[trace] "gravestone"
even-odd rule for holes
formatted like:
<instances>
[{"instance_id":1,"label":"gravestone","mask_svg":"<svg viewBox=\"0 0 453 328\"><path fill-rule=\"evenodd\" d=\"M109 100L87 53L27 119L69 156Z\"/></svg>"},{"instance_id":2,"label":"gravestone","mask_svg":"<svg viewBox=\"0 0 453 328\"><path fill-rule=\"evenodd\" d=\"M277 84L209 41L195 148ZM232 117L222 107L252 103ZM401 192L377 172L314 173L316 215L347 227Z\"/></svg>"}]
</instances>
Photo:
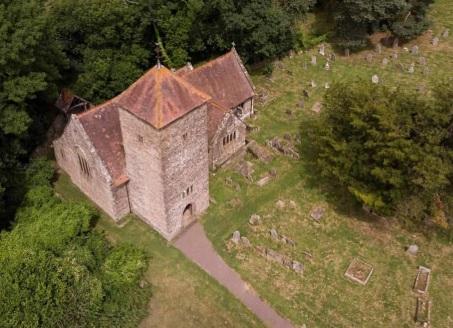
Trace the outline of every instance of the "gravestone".
<instances>
[{"instance_id":1,"label":"gravestone","mask_svg":"<svg viewBox=\"0 0 453 328\"><path fill-rule=\"evenodd\" d=\"M383 53L382 52L382 47L381 43L377 43L375 49L375 51L379 54Z\"/></svg>"},{"instance_id":2,"label":"gravestone","mask_svg":"<svg viewBox=\"0 0 453 328\"><path fill-rule=\"evenodd\" d=\"M281 200L278 200L276 203L276 207L279 209L284 209L285 207L285 202Z\"/></svg>"},{"instance_id":3,"label":"gravestone","mask_svg":"<svg viewBox=\"0 0 453 328\"><path fill-rule=\"evenodd\" d=\"M255 226L261 224L262 220L260 215L256 214L252 214L249 220L249 224Z\"/></svg>"},{"instance_id":4,"label":"gravestone","mask_svg":"<svg viewBox=\"0 0 453 328\"><path fill-rule=\"evenodd\" d=\"M232 236L231 241L236 244L239 244L241 240L241 236L239 231L234 231Z\"/></svg>"},{"instance_id":5,"label":"gravestone","mask_svg":"<svg viewBox=\"0 0 453 328\"><path fill-rule=\"evenodd\" d=\"M336 61L336 57L335 53L331 53L330 55L330 59L333 63L334 62Z\"/></svg>"},{"instance_id":6,"label":"gravestone","mask_svg":"<svg viewBox=\"0 0 453 328\"><path fill-rule=\"evenodd\" d=\"M424 66L425 64L426 66L426 58L422 56L418 58L418 60L419 64Z\"/></svg>"},{"instance_id":7,"label":"gravestone","mask_svg":"<svg viewBox=\"0 0 453 328\"><path fill-rule=\"evenodd\" d=\"M330 70L330 66L329 62L326 62L325 66L325 70L329 71Z\"/></svg>"},{"instance_id":8,"label":"gravestone","mask_svg":"<svg viewBox=\"0 0 453 328\"><path fill-rule=\"evenodd\" d=\"M449 34L449 29L448 28L444 30L442 34L443 39L444 38L448 38Z\"/></svg>"},{"instance_id":9,"label":"gravestone","mask_svg":"<svg viewBox=\"0 0 453 328\"><path fill-rule=\"evenodd\" d=\"M368 53L365 58L368 63L371 63L373 60L373 55L370 53Z\"/></svg>"},{"instance_id":10,"label":"gravestone","mask_svg":"<svg viewBox=\"0 0 453 328\"><path fill-rule=\"evenodd\" d=\"M323 44L321 44L319 48L319 54L323 56L325 56L325 45Z\"/></svg>"},{"instance_id":11,"label":"gravestone","mask_svg":"<svg viewBox=\"0 0 453 328\"><path fill-rule=\"evenodd\" d=\"M395 60L399 59L398 58L398 52L396 51L395 50L392 54L392 58Z\"/></svg>"},{"instance_id":12,"label":"gravestone","mask_svg":"<svg viewBox=\"0 0 453 328\"><path fill-rule=\"evenodd\" d=\"M393 50L394 49L398 48L399 44L399 40L400 39L396 38L393 40L392 48L393 46Z\"/></svg>"},{"instance_id":13,"label":"gravestone","mask_svg":"<svg viewBox=\"0 0 453 328\"><path fill-rule=\"evenodd\" d=\"M252 246L251 243L247 237L241 237L241 244L246 247L250 247Z\"/></svg>"},{"instance_id":14,"label":"gravestone","mask_svg":"<svg viewBox=\"0 0 453 328\"><path fill-rule=\"evenodd\" d=\"M379 83L379 79L378 75L374 74L372 77L372 82L373 84L377 84Z\"/></svg>"},{"instance_id":15,"label":"gravestone","mask_svg":"<svg viewBox=\"0 0 453 328\"><path fill-rule=\"evenodd\" d=\"M317 86L314 80L311 80L310 84L312 88L315 88Z\"/></svg>"},{"instance_id":16,"label":"gravestone","mask_svg":"<svg viewBox=\"0 0 453 328\"><path fill-rule=\"evenodd\" d=\"M324 215L326 210L324 207L320 206L315 206L310 212L310 214L311 218L318 222L319 222Z\"/></svg>"},{"instance_id":17,"label":"gravestone","mask_svg":"<svg viewBox=\"0 0 453 328\"><path fill-rule=\"evenodd\" d=\"M413 74L415 70L415 64L416 63L412 62L408 69L408 72L411 74Z\"/></svg>"},{"instance_id":18,"label":"gravestone","mask_svg":"<svg viewBox=\"0 0 453 328\"><path fill-rule=\"evenodd\" d=\"M413 244L411 245L407 248L407 252L409 255L416 256L418 252L419 248L417 245Z\"/></svg>"},{"instance_id":19,"label":"gravestone","mask_svg":"<svg viewBox=\"0 0 453 328\"><path fill-rule=\"evenodd\" d=\"M307 64L306 60L304 60L303 65L303 69L306 70L307 70L308 66L307 68Z\"/></svg>"},{"instance_id":20,"label":"gravestone","mask_svg":"<svg viewBox=\"0 0 453 328\"><path fill-rule=\"evenodd\" d=\"M382 63L385 67L387 65L389 61L388 62L388 58L383 58Z\"/></svg>"},{"instance_id":21,"label":"gravestone","mask_svg":"<svg viewBox=\"0 0 453 328\"><path fill-rule=\"evenodd\" d=\"M278 232L277 234L276 228L275 230L274 228L269 231L269 232L272 239L277 240L279 239Z\"/></svg>"},{"instance_id":22,"label":"gravestone","mask_svg":"<svg viewBox=\"0 0 453 328\"><path fill-rule=\"evenodd\" d=\"M293 260L292 263L292 269L297 273L302 273L304 269L304 268L303 264L297 261Z\"/></svg>"},{"instance_id":23,"label":"gravestone","mask_svg":"<svg viewBox=\"0 0 453 328\"><path fill-rule=\"evenodd\" d=\"M438 46L439 42L439 38L438 37L434 37L432 40L432 42L431 42L433 46Z\"/></svg>"},{"instance_id":24,"label":"gravestone","mask_svg":"<svg viewBox=\"0 0 453 328\"><path fill-rule=\"evenodd\" d=\"M414 45L411 49L411 54L413 55L417 55L419 52L419 47L416 45Z\"/></svg>"},{"instance_id":25,"label":"gravestone","mask_svg":"<svg viewBox=\"0 0 453 328\"><path fill-rule=\"evenodd\" d=\"M348 57L350 56L350 50L351 49L347 48L343 51L345 52L345 56Z\"/></svg>"},{"instance_id":26,"label":"gravestone","mask_svg":"<svg viewBox=\"0 0 453 328\"><path fill-rule=\"evenodd\" d=\"M299 105L299 108L303 109L305 104L305 100L303 99L302 98L299 102L298 107Z\"/></svg>"},{"instance_id":27,"label":"gravestone","mask_svg":"<svg viewBox=\"0 0 453 328\"><path fill-rule=\"evenodd\" d=\"M317 63L317 57L314 55L312 55L311 58L311 63L312 65L316 65Z\"/></svg>"},{"instance_id":28,"label":"gravestone","mask_svg":"<svg viewBox=\"0 0 453 328\"><path fill-rule=\"evenodd\" d=\"M329 89L330 87L330 85L327 81L325 84L325 89Z\"/></svg>"},{"instance_id":29,"label":"gravestone","mask_svg":"<svg viewBox=\"0 0 453 328\"><path fill-rule=\"evenodd\" d=\"M315 102L311 109L311 111L315 112L316 113L320 113L322 108L322 106L321 102L317 101L318 102Z\"/></svg>"}]
</instances>

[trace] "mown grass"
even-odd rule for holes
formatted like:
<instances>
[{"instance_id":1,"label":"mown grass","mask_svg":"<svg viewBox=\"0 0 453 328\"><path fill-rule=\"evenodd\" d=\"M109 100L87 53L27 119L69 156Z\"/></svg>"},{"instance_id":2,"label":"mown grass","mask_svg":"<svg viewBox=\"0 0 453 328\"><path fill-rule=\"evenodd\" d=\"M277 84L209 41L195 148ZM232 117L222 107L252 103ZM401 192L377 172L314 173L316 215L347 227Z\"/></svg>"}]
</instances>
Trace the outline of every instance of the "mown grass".
<instances>
[{"instance_id":1,"label":"mown grass","mask_svg":"<svg viewBox=\"0 0 453 328\"><path fill-rule=\"evenodd\" d=\"M433 271L429 294L433 302L432 321L434 327L453 327L453 247L432 235L415 230L408 231L395 220L385 220L368 217L353 203L348 195L318 178L314 164L303 139L303 159L296 161L279 155L267 165L249 157L256 167L255 180L272 168L277 171L277 177L269 184L261 188L243 178L235 172L224 169L212 175L210 189L216 204L211 206L203 220L206 231L220 254L271 304L282 314L297 324L305 324L309 327L413 327L417 297L411 291L418 265L429 266ZM390 60L387 66L382 66L382 59L391 55L392 49L384 48L382 54L374 53L372 63L367 62L364 57L371 50L345 57L338 54L330 72L324 69L325 59L318 55L318 65L310 65L310 58L316 51L299 54L276 63L271 78L260 75L252 76L259 92L267 94L267 101L257 105L258 116L250 123L260 128L249 136L261 143L275 136L296 135L318 117L310 109L315 101L321 101L325 91L324 84L340 80L363 78L370 81L373 74L377 74L384 85L414 90L424 84L429 97L429 88L440 79L450 76L453 65L453 37L442 39L438 47L430 45L431 35L439 35L446 27L452 29L453 13L449 0L438 0L432 8L433 32L402 46L409 49L416 44L420 46L420 55L416 57L400 47L398 62ZM248 237L254 245L264 245L305 263L305 272L303 277L265 260L252 250L227 247L227 241L235 230ZM344 273L353 257L361 257L374 266L374 273L365 287L344 279ZM272 241L268 232L272 228L296 241L296 246L292 247ZM310 208L319 204L327 207L327 213L319 224L309 217ZM248 223L249 216L256 212L264 218L261 226L253 229ZM405 254L405 247L414 243L420 246L420 254L414 258ZM296 208L277 209L276 202L280 199L288 203L291 199L297 204ZM311 94L303 109L299 107L304 88ZM419 56L426 56L428 71L418 64ZM416 63L414 74L407 73L407 69L412 62ZM229 176L241 188L224 182ZM316 89L309 86L310 80L316 81ZM312 261L307 257L306 252L313 254Z\"/></svg>"},{"instance_id":2,"label":"mown grass","mask_svg":"<svg viewBox=\"0 0 453 328\"><path fill-rule=\"evenodd\" d=\"M107 215L101 212L100 218L95 229L104 233L109 240L114 243L130 243L145 251L149 258L149 266L144 278L152 287L152 295L149 305L149 314L142 322L140 326L144 328L159 327L255 327L263 327L260 321L234 297L207 274L187 259L157 233L137 218L130 216L122 228L118 227ZM87 198L73 185L67 175L61 174L55 184L55 190L58 195L67 201L88 202Z\"/></svg>"}]
</instances>

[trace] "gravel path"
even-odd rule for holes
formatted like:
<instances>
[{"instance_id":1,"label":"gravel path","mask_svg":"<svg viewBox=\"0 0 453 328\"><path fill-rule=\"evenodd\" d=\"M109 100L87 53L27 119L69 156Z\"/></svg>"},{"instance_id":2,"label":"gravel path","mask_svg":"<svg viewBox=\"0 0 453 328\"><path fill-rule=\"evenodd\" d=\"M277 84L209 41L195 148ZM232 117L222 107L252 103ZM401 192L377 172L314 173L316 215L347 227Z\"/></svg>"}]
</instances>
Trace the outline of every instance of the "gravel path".
<instances>
[{"instance_id":1,"label":"gravel path","mask_svg":"<svg viewBox=\"0 0 453 328\"><path fill-rule=\"evenodd\" d=\"M260 319L269 327L281 328L294 327L290 322L279 315L275 310L262 300L252 287L242 280L239 274L229 267L217 253L206 235L201 224L196 222L184 232L174 241L174 245L193 261L225 287L244 304Z\"/></svg>"}]
</instances>

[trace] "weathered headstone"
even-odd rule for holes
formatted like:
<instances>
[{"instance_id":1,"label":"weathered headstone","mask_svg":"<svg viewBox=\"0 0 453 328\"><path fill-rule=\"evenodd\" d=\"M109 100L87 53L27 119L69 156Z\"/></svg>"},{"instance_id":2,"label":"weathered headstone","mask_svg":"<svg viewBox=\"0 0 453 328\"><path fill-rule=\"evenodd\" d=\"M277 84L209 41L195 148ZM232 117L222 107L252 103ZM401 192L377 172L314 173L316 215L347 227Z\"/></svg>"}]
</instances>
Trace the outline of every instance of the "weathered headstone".
<instances>
[{"instance_id":1,"label":"weathered headstone","mask_svg":"<svg viewBox=\"0 0 453 328\"><path fill-rule=\"evenodd\" d=\"M388 58L383 58L382 62L383 66L386 66L387 65L389 61Z\"/></svg>"},{"instance_id":2,"label":"weathered headstone","mask_svg":"<svg viewBox=\"0 0 453 328\"><path fill-rule=\"evenodd\" d=\"M415 70L415 64L416 63L412 62L408 69L408 72L411 74L413 74Z\"/></svg>"},{"instance_id":3,"label":"weathered headstone","mask_svg":"<svg viewBox=\"0 0 453 328\"><path fill-rule=\"evenodd\" d=\"M284 209L285 207L285 202L281 200L278 200L276 203L276 207L279 209Z\"/></svg>"},{"instance_id":4,"label":"weathered headstone","mask_svg":"<svg viewBox=\"0 0 453 328\"><path fill-rule=\"evenodd\" d=\"M249 220L250 225L254 225L253 226L261 224L262 220L260 215L256 214L252 214Z\"/></svg>"},{"instance_id":5,"label":"weathered headstone","mask_svg":"<svg viewBox=\"0 0 453 328\"><path fill-rule=\"evenodd\" d=\"M396 51L395 50L392 54L392 58L395 60L399 59L398 58L398 52Z\"/></svg>"},{"instance_id":6,"label":"weathered headstone","mask_svg":"<svg viewBox=\"0 0 453 328\"><path fill-rule=\"evenodd\" d=\"M418 55L419 51L419 47L416 45L414 45L411 49L411 54L414 55Z\"/></svg>"},{"instance_id":7,"label":"weathered headstone","mask_svg":"<svg viewBox=\"0 0 453 328\"><path fill-rule=\"evenodd\" d=\"M306 70L307 70L308 66L307 68L307 64L306 60L304 60L303 65L303 69Z\"/></svg>"},{"instance_id":8,"label":"weathered headstone","mask_svg":"<svg viewBox=\"0 0 453 328\"><path fill-rule=\"evenodd\" d=\"M311 80L310 84L312 88L315 88L317 86L315 81L313 80Z\"/></svg>"},{"instance_id":9,"label":"weathered headstone","mask_svg":"<svg viewBox=\"0 0 453 328\"><path fill-rule=\"evenodd\" d=\"M393 46L393 50L394 49L398 48L399 44L399 40L400 39L396 38L393 40L392 48Z\"/></svg>"},{"instance_id":10,"label":"weathered headstone","mask_svg":"<svg viewBox=\"0 0 453 328\"><path fill-rule=\"evenodd\" d=\"M414 244L410 245L407 249L407 253L411 255L416 256L418 252L419 248L416 244Z\"/></svg>"},{"instance_id":11,"label":"weathered headstone","mask_svg":"<svg viewBox=\"0 0 453 328\"><path fill-rule=\"evenodd\" d=\"M377 84L379 83L379 79L378 75L374 74L372 77L372 83Z\"/></svg>"},{"instance_id":12,"label":"weathered headstone","mask_svg":"<svg viewBox=\"0 0 453 328\"><path fill-rule=\"evenodd\" d=\"M316 113L320 113L322 109L322 105L321 102L317 101L318 102L315 102L311 109L311 111L315 112Z\"/></svg>"},{"instance_id":13,"label":"weathered headstone","mask_svg":"<svg viewBox=\"0 0 453 328\"><path fill-rule=\"evenodd\" d=\"M433 46L438 46L439 42L439 38L438 37L434 37L432 40L432 42L431 42Z\"/></svg>"},{"instance_id":14,"label":"weathered headstone","mask_svg":"<svg viewBox=\"0 0 453 328\"><path fill-rule=\"evenodd\" d=\"M239 244L241 240L241 236L239 231L234 231L232 236L231 241L236 244Z\"/></svg>"},{"instance_id":15,"label":"weathered headstone","mask_svg":"<svg viewBox=\"0 0 453 328\"><path fill-rule=\"evenodd\" d=\"M327 81L325 84L325 89L329 89L330 87L330 85Z\"/></svg>"},{"instance_id":16,"label":"weathered headstone","mask_svg":"<svg viewBox=\"0 0 453 328\"><path fill-rule=\"evenodd\" d=\"M448 28L444 30L442 34L443 39L444 38L448 38L449 34L449 29Z\"/></svg>"},{"instance_id":17,"label":"weathered headstone","mask_svg":"<svg viewBox=\"0 0 453 328\"><path fill-rule=\"evenodd\" d=\"M310 214L311 218L319 222L324 215L326 210L325 209L324 207L320 206L316 206L311 210Z\"/></svg>"},{"instance_id":18,"label":"weathered headstone","mask_svg":"<svg viewBox=\"0 0 453 328\"><path fill-rule=\"evenodd\" d=\"M418 59L419 64L424 66L425 64L426 66L426 58L422 56L421 55Z\"/></svg>"},{"instance_id":19,"label":"weathered headstone","mask_svg":"<svg viewBox=\"0 0 453 328\"><path fill-rule=\"evenodd\" d=\"M241 237L241 244L246 247L251 247L252 245L248 238L246 237Z\"/></svg>"},{"instance_id":20,"label":"weathered headstone","mask_svg":"<svg viewBox=\"0 0 453 328\"><path fill-rule=\"evenodd\" d=\"M263 177L256 182L256 184L260 187L262 187L266 185L271 181L271 176L269 175L267 175Z\"/></svg>"},{"instance_id":21,"label":"weathered headstone","mask_svg":"<svg viewBox=\"0 0 453 328\"><path fill-rule=\"evenodd\" d=\"M371 63L373 60L373 55L370 53L368 53L365 58L368 63Z\"/></svg>"},{"instance_id":22,"label":"weathered headstone","mask_svg":"<svg viewBox=\"0 0 453 328\"><path fill-rule=\"evenodd\" d=\"M272 228L269 232L272 239L277 240L279 239L278 233L277 233L276 229Z\"/></svg>"},{"instance_id":23,"label":"weathered headstone","mask_svg":"<svg viewBox=\"0 0 453 328\"><path fill-rule=\"evenodd\" d=\"M350 55L350 49L348 48L347 47L344 51L346 57L349 57Z\"/></svg>"},{"instance_id":24,"label":"weathered headstone","mask_svg":"<svg viewBox=\"0 0 453 328\"><path fill-rule=\"evenodd\" d=\"M326 62L325 66L325 70L328 70L326 71L330 70L330 66L329 62Z\"/></svg>"},{"instance_id":25,"label":"weathered headstone","mask_svg":"<svg viewBox=\"0 0 453 328\"><path fill-rule=\"evenodd\" d=\"M382 47L381 43L377 43L375 49L375 51L379 54L383 53L382 52Z\"/></svg>"},{"instance_id":26,"label":"weathered headstone","mask_svg":"<svg viewBox=\"0 0 453 328\"><path fill-rule=\"evenodd\" d=\"M317 57L314 55L312 55L311 58L311 63L312 65L316 65L317 63Z\"/></svg>"},{"instance_id":27,"label":"weathered headstone","mask_svg":"<svg viewBox=\"0 0 453 328\"><path fill-rule=\"evenodd\" d=\"M323 56L325 56L325 45L323 44L321 44L319 48L319 54Z\"/></svg>"},{"instance_id":28,"label":"weathered headstone","mask_svg":"<svg viewBox=\"0 0 453 328\"><path fill-rule=\"evenodd\" d=\"M292 269L297 273L301 273L299 274L303 273L304 269L304 268L303 264L297 261L293 260L292 263Z\"/></svg>"}]
</instances>

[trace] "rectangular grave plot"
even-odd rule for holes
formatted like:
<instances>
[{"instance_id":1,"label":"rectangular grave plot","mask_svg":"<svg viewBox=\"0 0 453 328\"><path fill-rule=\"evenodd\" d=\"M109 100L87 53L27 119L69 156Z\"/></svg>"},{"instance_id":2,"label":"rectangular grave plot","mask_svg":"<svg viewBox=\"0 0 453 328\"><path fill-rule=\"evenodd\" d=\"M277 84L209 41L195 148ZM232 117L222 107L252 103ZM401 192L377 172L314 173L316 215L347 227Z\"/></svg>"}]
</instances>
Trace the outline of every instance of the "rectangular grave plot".
<instances>
[{"instance_id":1,"label":"rectangular grave plot","mask_svg":"<svg viewBox=\"0 0 453 328\"><path fill-rule=\"evenodd\" d=\"M417 323L422 323L422 324L426 323L428 324L430 323L431 309L431 305L432 305L431 301L425 299L419 298L417 298L417 303L416 314L415 319Z\"/></svg>"},{"instance_id":2,"label":"rectangular grave plot","mask_svg":"<svg viewBox=\"0 0 453 328\"><path fill-rule=\"evenodd\" d=\"M373 272L373 266L367 263L360 259L356 258L354 259L353 259L345 273L345 276L353 281L354 281L362 285L366 285L368 282Z\"/></svg>"},{"instance_id":3,"label":"rectangular grave plot","mask_svg":"<svg viewBox=\"0 0 453 328\"><path fill-rule=\"evenodd\" d=\"M414 292L420 293L423 294L427 292L429 286L431 271L430 269L422 266L419 266L419 267L414 284L414 289L413 287Z\"/></svg>"}]
</instances>

